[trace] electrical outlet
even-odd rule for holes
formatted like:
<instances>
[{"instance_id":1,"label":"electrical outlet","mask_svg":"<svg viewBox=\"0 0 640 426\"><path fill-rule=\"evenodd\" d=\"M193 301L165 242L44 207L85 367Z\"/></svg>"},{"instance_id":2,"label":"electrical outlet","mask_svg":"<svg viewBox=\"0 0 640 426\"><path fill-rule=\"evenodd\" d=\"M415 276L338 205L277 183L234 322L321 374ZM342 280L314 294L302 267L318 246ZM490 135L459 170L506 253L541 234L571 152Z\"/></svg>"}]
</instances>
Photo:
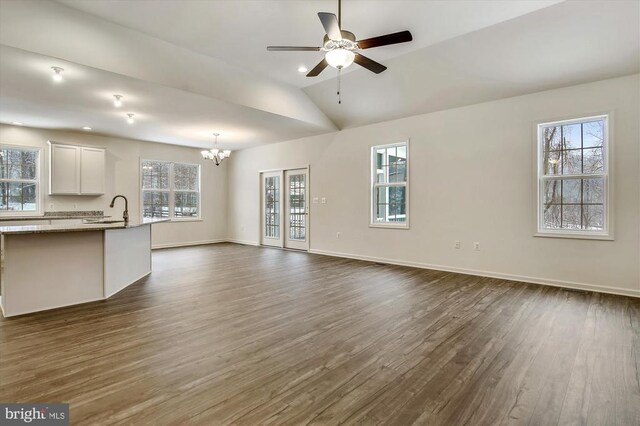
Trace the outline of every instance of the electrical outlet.
<instances>
[{"instance_id":1,"label":"electrical outlet","mask_svg":"<svg viewBox=\"0 0 640 426\"><path fill-rule=\"evenodd\" d=\"M317 204L319 200L319 198L317 197L313 197L312 202L312 203Z\"/></svg>"},{"instance_id":2,"label":"electrical outlet","mask_svg":"<svg viewBox=\"0 0 640 426\"><path fill-rule=\"evenodd\" d=\"M336 234L336 238L339 239L340 237L340 232L337 232Z\"/></svg>"},{"instance_id":3,"label":"electrical outlet","mask_svg":"<svg viewBox=\"0 0 640 426\"><path fill-rule=\"evenodd\" d=\"M460 249L461 247L461 242L459 240L455 240L454 244L454 248L456 249Z\"/></svg>"},{"instance_id":4,"label":"electrical outlet","mask_svg":"<svg viewBox=\"0 0 640 426\"><path fill-rule=\"evenodd\" d=\"M480 243L478 242L474 242L474 250L476 251L480 251Z\"/></svg>"},{"instance_id":5,"label":"electrical outlet","mask_svg":"<svg viewBox=\"0 0 640 426\"><path fill-rule=\"evenodd\" d=\"M321 199L321 203L324 204L326 204L327 200L326 201L326 197L322 197Z\"/></svg>"}]
</instances>

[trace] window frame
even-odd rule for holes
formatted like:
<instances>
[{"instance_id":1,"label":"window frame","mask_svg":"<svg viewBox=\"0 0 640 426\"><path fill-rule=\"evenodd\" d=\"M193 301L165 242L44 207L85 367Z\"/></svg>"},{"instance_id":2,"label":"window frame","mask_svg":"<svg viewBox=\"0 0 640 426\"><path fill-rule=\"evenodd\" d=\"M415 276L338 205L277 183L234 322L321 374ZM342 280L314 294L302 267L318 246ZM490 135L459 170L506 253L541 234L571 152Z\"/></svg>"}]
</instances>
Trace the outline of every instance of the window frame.
<instances>
[{"instance_id":1,"label":"window frame","mask_svg":"<svg viewBox=\"0 0 640 426\"><path fill-rule=\"evenodd\" d=\"M535 189L534 193L536 210L534 232L534 237L544 237L578 239L599 240L614 240L613 225L613 182L611 168L613 153L613 131L611 123L613 118L613 113L609 111L569 118L539 121L534 126ZM560 175L544 175L544 151L542 141L542 132L545 127L569 125L595 121L604 120L603 163L604 169L603 173L595 174L587 174L583 173ZM544 184L545 180L566 180L589 179L595 178L603 179L604 229L600 231L561 229L550 229L544 228L544 213L543 208Z\"/></svg>"},{"instance_id":2,"label":"window frame","mask_svg":"<svg viewBox=\"0 0 640 426\"><path fill-rule=\"evenodd\" d=\"M369 228L376 228L399 229L406 230L410 229L410 146L409 139L405 139L397 142L372 146L370 148L370 162L369 166L370 170L369 213ZM405 187L405 216L406 220L402 223L385 222L381 223L375 221L375 212L376 208L375 203L375 192L377 188L380 187ZM383 148L394 148L392 147L406 146L406 175L407 177L405 182L390 182L383 184L378 184L376 181L377 168L376 170L376 150Z\"/></svg>"},{"instance_id":3,"label":"window frame","mask_svg":"<svg viewBox=\"0 0 640 426\"><path fill-rule=\"evenodd\" d=\"M36 176L35 180L11 179L4 179L0 178L0 182L35 182L36 186L36 210L32 211L24 211L0 210L0 217L35 217L44 216L44 192L42 189L42 174L44 157L43 159L43 148L34 146L8 144L10 143L0 143L0 149L10 149L37 152L38 158L36 162Z\"/></svg>"},{"instance_id":4,"label":"window frame","mask_svg":"<svg viewBox=\"0 0 640 426\"><path fill-rule=\"evenodd\" d=\"M201 165L196 163L191 163L174 161L158 160L146 158L140 158L139 170L140 188L140 219L144 221L144 195L145 191L154 192L165 192L169 194L168 198L169 206L169 215L167 219L171 222L187 222L202 221L202 188ZM143 165L145 161L149 161L168 164L169 166L169 189L145 189L143 186L144 180ZM198 171L198 190L179 190L175 188L174 173L174 166L177 165L196 166ZM189 192L198 194L198 216L184 217L175 217L175 192Z\"/></svg>"}]
</instances>

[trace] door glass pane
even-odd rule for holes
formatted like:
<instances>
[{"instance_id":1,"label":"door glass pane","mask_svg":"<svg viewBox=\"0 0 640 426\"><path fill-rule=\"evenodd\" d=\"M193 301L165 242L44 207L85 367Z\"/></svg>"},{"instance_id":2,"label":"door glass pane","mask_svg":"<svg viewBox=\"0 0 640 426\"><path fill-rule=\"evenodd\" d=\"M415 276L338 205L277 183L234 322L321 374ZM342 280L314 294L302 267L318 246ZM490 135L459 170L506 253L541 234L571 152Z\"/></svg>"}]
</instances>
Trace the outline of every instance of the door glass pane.
<instances>
[{"instance_id":1,"label":"door glass pane","mask_svg":"<svg viewBox=\"0 0 640 426\"><path fill-rule=\"evenodd\" d=\"M274 238L279 238L280 234L279 226L280 222L280 207L279 202L280 198L279 189L279 176L273 176L264 178L264 190L265 214L264 233L265 237Z\"/></svg>"},{"instance_id":2,"label":"door glass pane","mask_svg":"<svg viewBox=\"0 0 640 426\"><path fill-rule=\"evenodd\" d=\"M289 175L289 239L294 240L305 240L306 236L306 195L305 191L306 187L305 182L306 175L303 174Z\"/></svg>"}]
</instances>

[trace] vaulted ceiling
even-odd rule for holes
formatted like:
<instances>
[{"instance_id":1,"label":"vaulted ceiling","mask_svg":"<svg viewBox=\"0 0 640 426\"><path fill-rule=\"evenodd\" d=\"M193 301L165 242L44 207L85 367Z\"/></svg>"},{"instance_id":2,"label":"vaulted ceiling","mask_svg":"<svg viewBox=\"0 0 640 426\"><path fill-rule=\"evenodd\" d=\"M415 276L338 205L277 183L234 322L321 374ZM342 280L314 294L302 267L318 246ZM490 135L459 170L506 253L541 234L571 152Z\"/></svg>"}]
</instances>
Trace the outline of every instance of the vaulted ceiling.
<instances>
[{"instance_id":1,"label":"vaulted ceiling","mask_svg":"<svg viewBox=\"0 0 640 426\"><path fill-rule=\"evenodd\" d=\"M414 42L368 50L365 55L388 66L387 72L377 75L354 65L345 70L341 78L343 101L339 106L336 99L336 71L330 68L313 80L296 71L301 64L311 69L323 56L318 52L266 52L265 45L319 45L324 32L317 17L317 11L335 12L336 2L329 0L292 1L112 0L38 0L0 1L0 123L19 121L35 127L70 129L91 126L96 133L199 147L210 146L215 131L221 133L220 143L234 149L287 140L390 119L627 74L640 72L640 9L638 1L423 1L343 0L343 27L363 38L409 29L414 37ZM52 84L50 66L64 67L64 83ZM112 94L124 94L125 107L117 109L111 104ZM126 125L125 112L136 113L136 125Z\"/></svg>"}]
</instances>

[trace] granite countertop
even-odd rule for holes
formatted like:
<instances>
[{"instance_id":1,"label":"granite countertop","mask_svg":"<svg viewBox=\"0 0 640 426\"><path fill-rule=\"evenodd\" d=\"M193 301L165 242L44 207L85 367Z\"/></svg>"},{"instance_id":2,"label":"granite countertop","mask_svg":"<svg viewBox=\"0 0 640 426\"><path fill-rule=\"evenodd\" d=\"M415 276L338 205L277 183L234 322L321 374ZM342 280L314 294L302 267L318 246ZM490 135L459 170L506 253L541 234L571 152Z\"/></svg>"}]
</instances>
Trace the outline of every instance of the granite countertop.
<instances>
[{"instance_id":1,"label":"granite countertop","mask_svg":"<svg viewBox=\"0 0 640 426\"><path fill-rule=\"evenodd\" d=\"M15 221L45 220L53 220L76 219L101 219L111 217L104 215L104 211L49 211L40 216L28 216L6 217L0 217L0 222Z\"/></svg>"},{"instance_id":2,"label":"granite countertop","mask_svg":"<svg viewBox=\"0 0 640 426\"><path fill-rule=\"evenodd\" d=\"M4 235L15 234L48 233L57 232L101 231L115 229L127 229L156 223L170 221L166 218L146 218L141 221L131 221L125 225L124 222L110 223L89 223L58 225L53 224L49 225L0 226L0 234L6 234Z\"/></svg>"}]
</instances>

